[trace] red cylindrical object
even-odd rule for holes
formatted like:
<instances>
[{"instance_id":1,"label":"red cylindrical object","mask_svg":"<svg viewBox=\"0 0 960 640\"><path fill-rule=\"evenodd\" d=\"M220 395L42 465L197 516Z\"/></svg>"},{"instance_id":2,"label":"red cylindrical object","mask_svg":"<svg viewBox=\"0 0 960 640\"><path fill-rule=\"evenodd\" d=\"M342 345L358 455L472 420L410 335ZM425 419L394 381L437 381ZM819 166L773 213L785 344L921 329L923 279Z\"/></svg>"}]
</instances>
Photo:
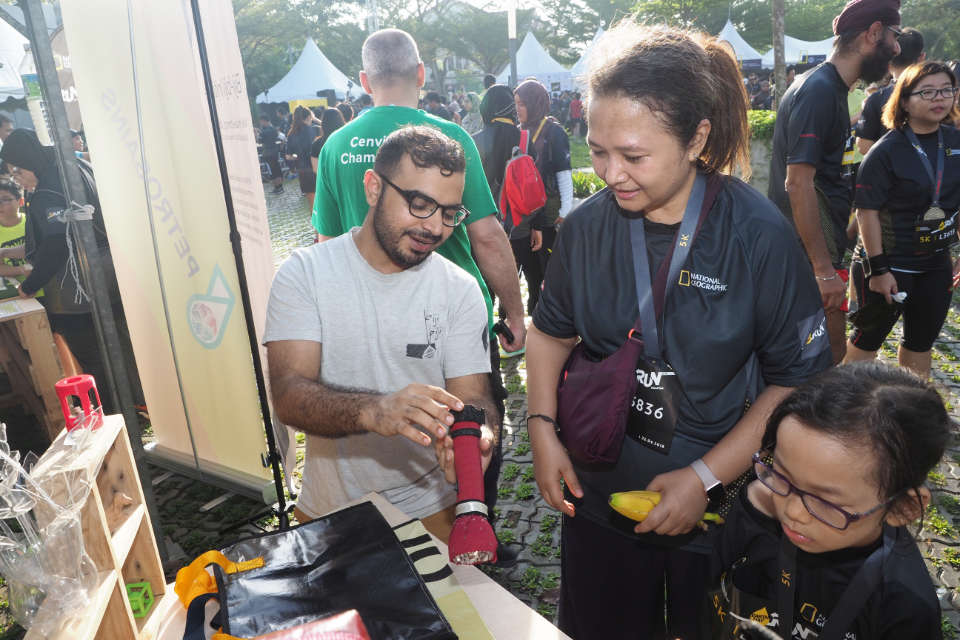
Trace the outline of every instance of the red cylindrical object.
<instances>
[{"instance_id":1,"label":"red cylindrical object","mask_svg":"<svg viewBox=\"0 0 960 640\"><path fill-rule=\"evenodd\" d=\"M485 421L484 411L468 404L461 412L453 412L455 423L449 430L454 443L455 467L458 486L458 499L456 507L456 516L449 540L449 553L451 561L458 564L474 564L496 561L498 543L488 518L488 510L484 502L483 474L480 449L481 426Z\"/></svg>"},{"instance_id":2,"label":"red cylindrical object","mask_svg":"<svg viewBox=\"0 0 960 640\"><path fill-rule=\"evenodd\" d=\"M65 425L68 432L80 427L98 428L102 423L102 406L94 377L87 374L83 374L62 379L55 384L55 389L59 398L65 421ZM76 397L81 405L76 411L70 398Z\"/></svg>"}]
</instances>

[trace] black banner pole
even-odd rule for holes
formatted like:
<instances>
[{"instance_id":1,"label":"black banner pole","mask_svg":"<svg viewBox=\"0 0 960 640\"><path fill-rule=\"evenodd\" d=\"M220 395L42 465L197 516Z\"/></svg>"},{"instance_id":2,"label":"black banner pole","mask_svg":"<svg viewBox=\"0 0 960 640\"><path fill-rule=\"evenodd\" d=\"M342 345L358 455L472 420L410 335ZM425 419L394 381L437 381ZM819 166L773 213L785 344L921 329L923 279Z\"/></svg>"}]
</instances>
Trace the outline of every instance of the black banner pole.
<instances>
[{"instance_id":1,"label":"black banner pole","mask_svg":"<svg viewBox=\"0 0 960 640\"><path fill-rule=\"evenodd\" d=\"M281 531L287 529L289 525L280 466L280 457L276 447L262 364L260 358L259 348L242 254L241 239L237 226L217 109L198 0L191 0L192 13L197 37L198 47L214 138L230 230L230 240L235 259L241 298L255 373L267 442L269 462L272 468L278 503L278 514Z\"/></svg>"}]
</instances>

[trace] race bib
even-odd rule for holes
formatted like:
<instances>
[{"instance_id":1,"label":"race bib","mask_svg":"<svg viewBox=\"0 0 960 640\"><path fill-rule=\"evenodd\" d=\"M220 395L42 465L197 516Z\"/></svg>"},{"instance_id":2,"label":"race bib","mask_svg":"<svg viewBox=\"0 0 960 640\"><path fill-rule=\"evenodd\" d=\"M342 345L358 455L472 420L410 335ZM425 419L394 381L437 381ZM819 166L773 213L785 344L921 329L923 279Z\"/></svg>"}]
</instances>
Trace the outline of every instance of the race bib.
<instances>
[{"instance_id":1,"label":"race bib","mask_svg":"<svg viewBox=\"0 0 960 640\"><path fill-rule=\"evenodd\" d=\"M939 252L949 248L958 242L957 231L957 212L938 221L921 219L915 224L914 239L914 245L918 254L930 254Z\"/></svg>"},{"instance_id":2,"label":"race bib","mask_svg":"<svg viewBox=\"0 0 960 640\"><path fill-rule=\"evenodd\" d=\"M645 446L664 455L669 454L677 423L680 388L676 373L666 361L641 356L636 365L637 390L631 403L627 426L627 434Z\"/></svg>"}]
</instances>

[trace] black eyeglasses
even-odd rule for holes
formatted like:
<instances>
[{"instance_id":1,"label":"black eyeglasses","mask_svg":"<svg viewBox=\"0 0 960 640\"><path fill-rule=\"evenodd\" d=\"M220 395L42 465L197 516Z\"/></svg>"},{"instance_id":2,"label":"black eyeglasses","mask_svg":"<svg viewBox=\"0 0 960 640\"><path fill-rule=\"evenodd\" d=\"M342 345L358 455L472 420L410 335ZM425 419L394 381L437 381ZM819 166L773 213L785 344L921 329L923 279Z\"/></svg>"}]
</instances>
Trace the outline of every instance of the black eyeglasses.
<instances>
[{"instance_id":1,"label":"black eyeglasses","mask_svg":"<svg viewBox=\"0 0 960 640\"><path fill-rule=\"evenodd\" d=\"M774 470L771 464L767 459L767 452L759 451L753 455L755 473L762 484L781 497L786 497L793 493L798 495L807 511L815 518L826 525L839 530L845 530L849 524L872 514L890 504L896 496L866 511L858 513L850 513L838 506L813 494L801 490L794 486L786 477Z\"/></svg>"},{"instance_id":2,"label":"black eyeglasses","mask_svg":"<svg viewBox=\"0 0 960 640\"><path fill-rule=\"evenodd\" d=\"M449 227L456 227L470 215L469 211L461 205L455 206L442 206L432 198L416 190L403 190L380 173L376 174L387 184L394 188L407 202L410 214L421 219L430 218L439 208L441 212L441 220L443 225Z\"/></svg>"},{"instance_id":3,"label":"black eyeglasses","mask_svg":"<svg viewBox=\"0 0 960 640\"><path fill-rule=\"evenodd\" d=\"M919 96L924 100L931 101L941 95L946 98L951 99L956 96L959 88L950 86L938 89L928 88L920 91L912 92L909 96Z\"/></svg>"},{"instance_id":4,"label":"black eyeglasses","mask_svg":"<svg viewBox=\"0 0 960 640\"><path fill-rule=\"evenodd\" d=\"M889 25L885 25L885 28L889 30L894 33L896 38L899 39L903 34L902 30L898 27Z\"/></svg>"}]
</instances>

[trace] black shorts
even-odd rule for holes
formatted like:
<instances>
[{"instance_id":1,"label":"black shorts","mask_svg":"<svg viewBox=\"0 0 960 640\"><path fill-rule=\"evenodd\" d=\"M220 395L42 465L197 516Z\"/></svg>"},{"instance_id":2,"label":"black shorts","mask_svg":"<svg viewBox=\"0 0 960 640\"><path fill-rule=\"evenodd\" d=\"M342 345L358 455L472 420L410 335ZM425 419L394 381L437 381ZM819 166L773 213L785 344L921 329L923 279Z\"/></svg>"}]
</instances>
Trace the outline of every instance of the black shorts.
<instances>
[{"instance_id":1,"label":"black shorts","mask_svg":"<svg viewBox=\"0 0 960 640\"><path fill-rule=\"evenodd\" d=\"M303 194L314 193L316 188L317 174L310 169L298 169L298 174L300 189Z\"/></svg>"},{"instance_id":2,"label":"black shorts","mask_svg":"<svg viewBox=\"0 0 960 640\"><path fill-rule=\"evenodd\" d=\"M939 334L948 312L952 295L951 288L952 272L948 267L920 273L891 272L896 279L898 291L908 292L904 303L887 305L882 295L866 289L863 306L878 304L887 309L886 316L879 318L866 330L855 328L850 337L850 342L858 348L867 351L877 351L902 313L904 322L901 344L907 350L919 353L929 351ZM854 262L858 269L860 263Z\"/></svg>"}]
</instances>

